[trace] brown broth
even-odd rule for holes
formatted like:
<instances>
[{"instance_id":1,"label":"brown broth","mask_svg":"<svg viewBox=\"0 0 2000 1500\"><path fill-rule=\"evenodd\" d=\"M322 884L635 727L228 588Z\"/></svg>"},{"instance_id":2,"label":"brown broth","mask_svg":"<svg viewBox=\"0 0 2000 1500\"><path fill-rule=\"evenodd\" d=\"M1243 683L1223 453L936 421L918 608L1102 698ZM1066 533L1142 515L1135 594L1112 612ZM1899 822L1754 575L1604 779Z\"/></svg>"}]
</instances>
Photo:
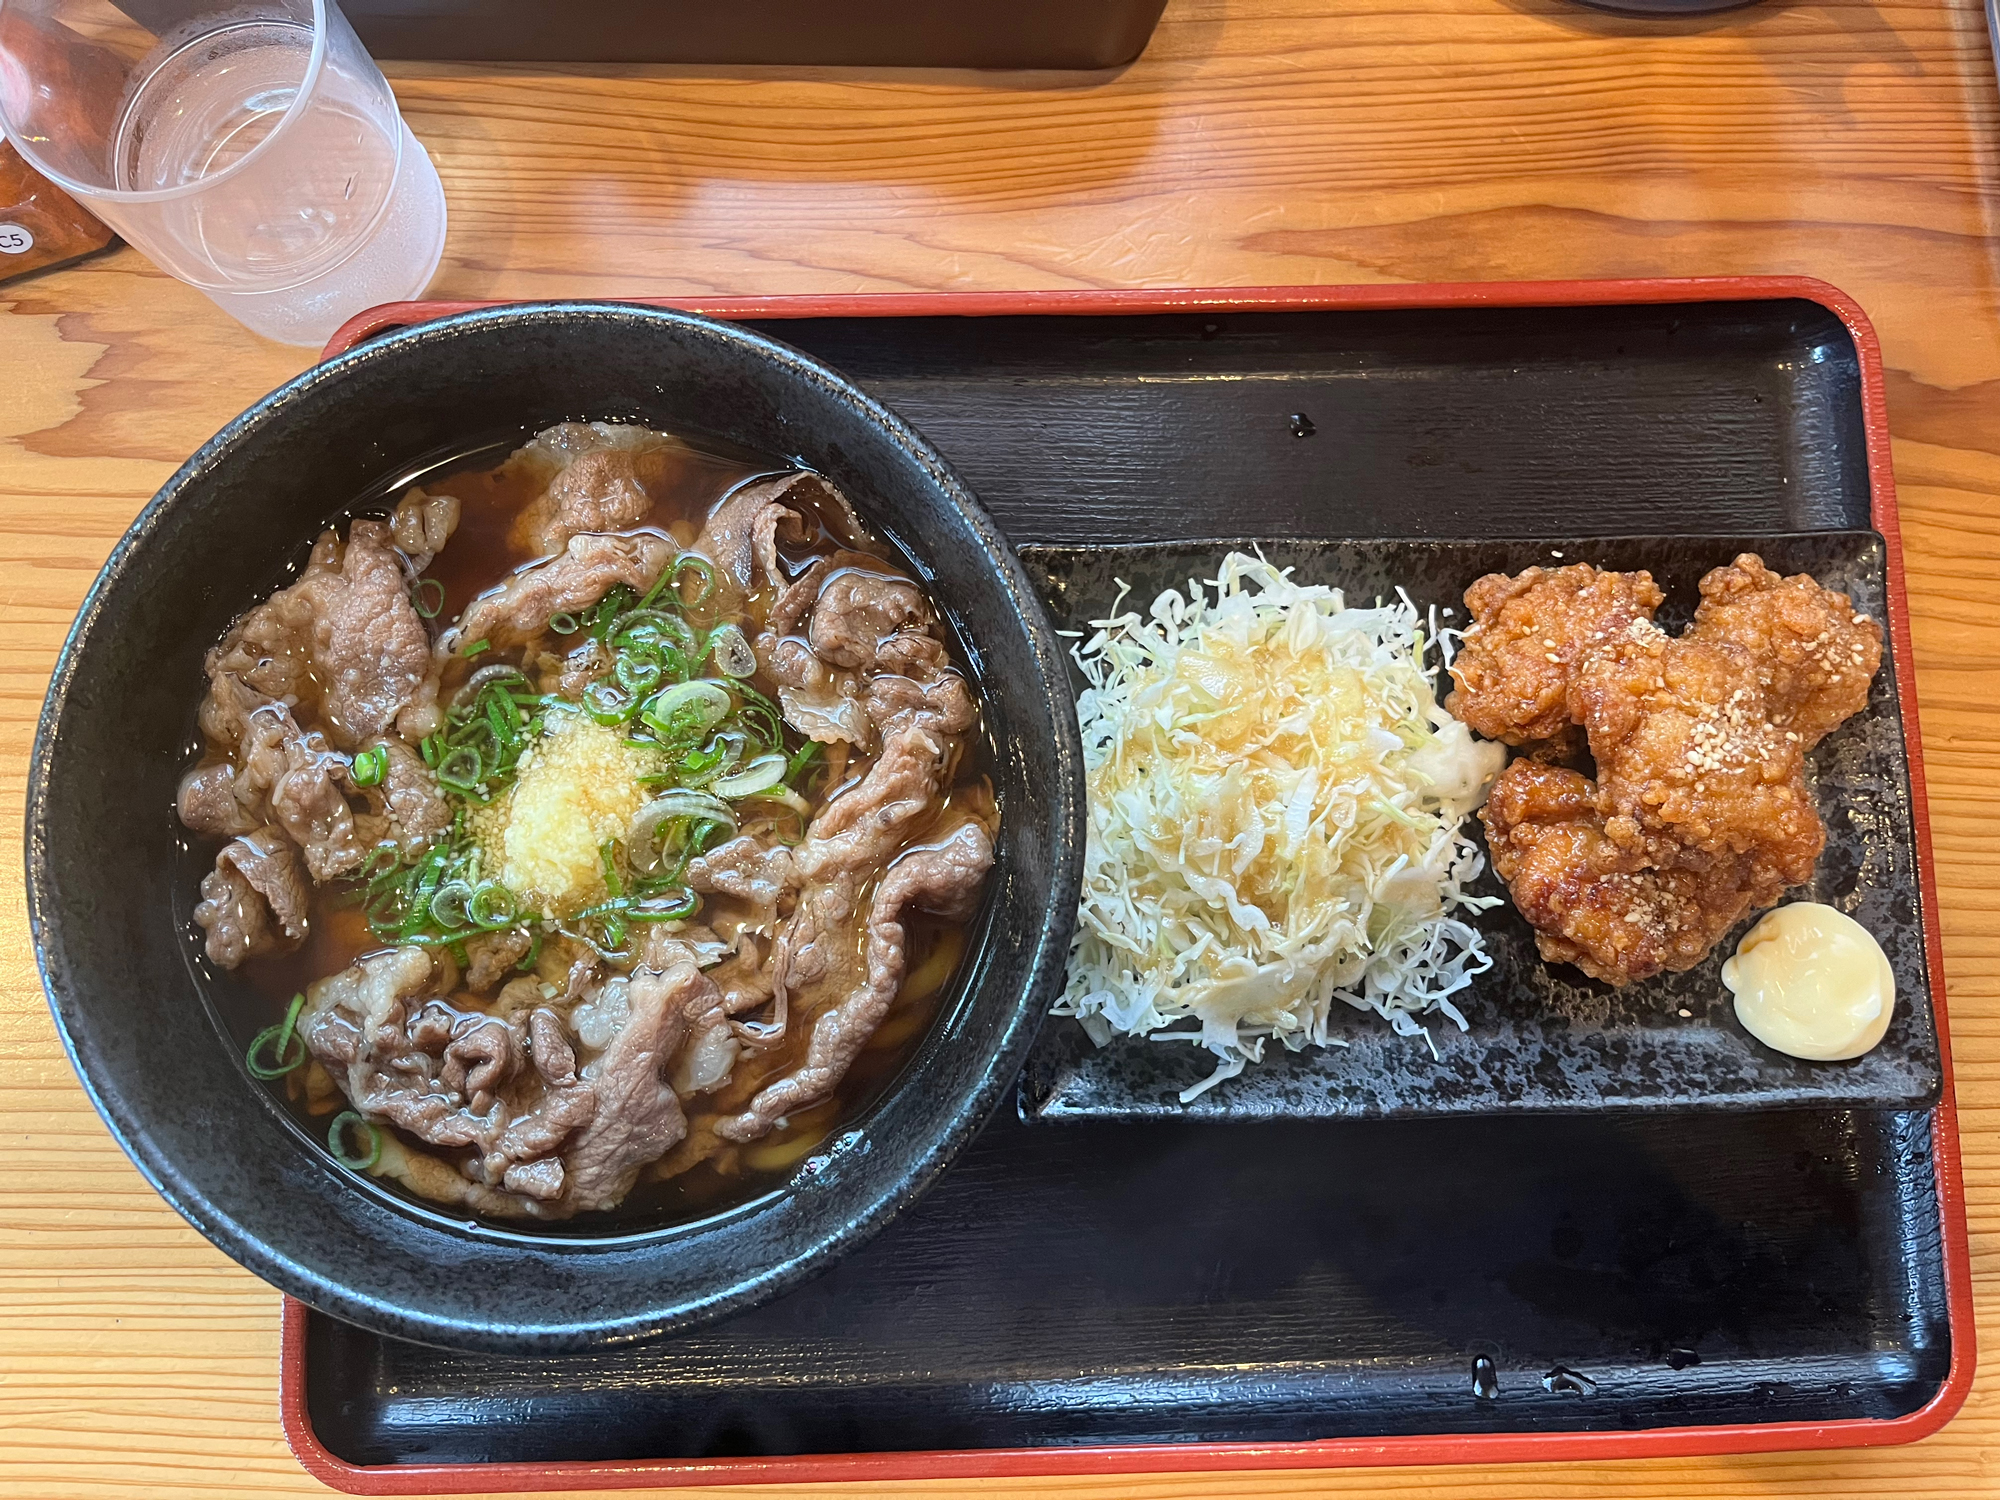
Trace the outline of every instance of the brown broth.
<instances>
[{"instance_id":1,"label":"brown broth","mask_svg":"<svg viewBox=\"0 0 2000 1500\"><path fill-rule=\"evenodd\" d=\"M422 486L431 493L454 495L462 504L458 529L427 572L446 588L441 622L456 616L473 597L499 584L510 572L535 559L531 549L509 534L522 511L537 498L546 480L546 472L511 458L494 466L423 478ZM789 469L790 465L729 456L690 446L676 478L674 499L658 507L646 524L671 533L684 545L692 541L711 506L749 477Z\"/></svg>"},{"instance_id":2,"label":"brown broth","mask_svg":"<svg viewBox=\"0 0 2000 1500\"><path fill-rule=\"evenodd\" d=\"M799 1064L810 1037L812 1016L794 1011L783 1043L766 1054L741 1053L729 1080L711 1095L684 1099L691 1140L643 1172L620 1208L559 1221L493 1220L494 1227L515 1232L593 1236L645 1232L723 1213L781 1187L819 1147L858 1120L902 1072L949 995L973 928L910 912L906 919L908 962L902 991L882 1026L830 1099L796 1115L761 1140L743 1146L712 1142L703 1125L742 1106L762 1085ZM438 628L533 557L514 533L516 519L546 485L546 474L511 458L495 465L491 446L471 461L421 474L416 483L461 500L459 528L427 573L447 590ZM252 959L208 989L232 1037L245 1049L259 1030L281 1020L294 994L380 948L345 881L314 888L309 938L293 951ZM710 507L746 478L792 467L689 447L671 494L643 524L691 543ZM314 1062L271 1085L309 1135L323 1142L331 1117L349 1106ZM972 808L990 817L992 800L983 739L976 726L968 735L936 821L942 824ZM419 1199L388 1177L375 1178L383 1188L446 1218L465 1221L465 1211ZM816 810L866 767L861 760L839 777L823 776L811 799ZM379 513L398 496L391 494L357 505L356 514ZM201 840L190 855L205 870L214 846ZM913 572L885 546L880 554L898 572ZM461 1009L479 1008L480 1001L461 993L450 1002ZM692 1153L701 1159L668 1176L678 1157ZM401 1137L409 1150L442 1154L411 1137ZM770 695L776 688L759 673L752 683ZM698 1137L709 1140L711 1155L692 1150Z\"/></svg>"}]
</instances>

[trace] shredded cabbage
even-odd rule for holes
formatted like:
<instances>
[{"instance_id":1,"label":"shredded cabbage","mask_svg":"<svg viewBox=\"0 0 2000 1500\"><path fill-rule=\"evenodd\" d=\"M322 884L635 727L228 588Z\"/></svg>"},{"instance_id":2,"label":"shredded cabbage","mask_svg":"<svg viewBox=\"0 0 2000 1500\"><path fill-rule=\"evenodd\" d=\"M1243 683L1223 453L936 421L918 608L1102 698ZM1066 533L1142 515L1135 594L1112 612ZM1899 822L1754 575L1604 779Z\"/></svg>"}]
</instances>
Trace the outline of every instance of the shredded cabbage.
<instances>
[{"instance_id":1,"label":"shredded cabbage","mask_svg":"<svg viewBox=\"0 0 2000 1500\"><path fill-rule=\"evenodd\" d=\"M1496 902L1465 893L1482 861L1461 827L1497 774L1506 751L1474 739L1437 702L1436 666L1424 664L1428 644L1447 652L1450 633L1426 628L1406 594L1371 609L1347 609L1339 590L1299 584L1261 558L1231 552L1214 581L1160 594L1146 618L1116 603L1072 651L1089 684L1078 700L1088 787L1088 842L1080 918L1058 1014L1075 1015L1100 1046L1119 1033L1201 1045L1219 1059L1212 1075L1182 1095L1184 1102L1263 1058L1264 1043L1340 1045L1331 1016L1333 1000L1383 1016L1399 1034L1429 1036L1415 1016L1433 1009L1466 1026L1449 998L1491 965L1480 933L1463 916Z\"/></svg>"}]
</instances>

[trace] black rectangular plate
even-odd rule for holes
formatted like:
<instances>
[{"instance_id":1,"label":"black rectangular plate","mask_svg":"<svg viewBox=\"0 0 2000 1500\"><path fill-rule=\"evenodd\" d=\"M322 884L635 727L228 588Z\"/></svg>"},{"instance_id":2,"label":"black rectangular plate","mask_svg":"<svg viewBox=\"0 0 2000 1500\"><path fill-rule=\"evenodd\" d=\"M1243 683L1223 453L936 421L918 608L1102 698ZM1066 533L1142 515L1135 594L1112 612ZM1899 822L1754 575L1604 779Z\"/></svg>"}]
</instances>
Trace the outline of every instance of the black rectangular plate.
<instances>
[{"instance_id":1,"label":"black rectangular plate","mask_svg":"<svg viewBox=\"0 0 2000 1500\"><path fill-rule=\"evenodd\" d=\"M753 1313L654 1345L531 1361L445 1354L310 1317L304 1392L315 1435L337 1457L361 1465L659 1459L1244 1438L1276 1440L1402 1433L1575 1431L1901 1416L1931 1400L1951 1363L1938 1200L1927 1114L1826 1109L1759 1113L1244 1123L1103 1121L1042 1128L1003 1113L915 1207L827 1276ZM1840 320L1816 303L1790 300L1641 307L1104 317L826 319L761 325L848 373L935 439L1016 542L1081 543L1212 536L1755 534L1871 525L1858 353ZM1496 1362L1498 1399L1475 1396L1472 1363ZM1559 1362L1595 1383L1585 1396L1543 1378ZM1317 436L1293 438L1291 413L1307 413Z\"/></svg>"},{"instance_id":2,"label":"black rectangular plate","mask_svg":"<svg viewBox=\"0 0 2000 1500\"><path fill-rule=\"evenodd\" d=\"M1268 1045L1264 1062L1182 1104L1180 1093L1211 1075L1215 1057L1193 1045L1118 1038L1100 1049L1067 1017L1046 1022L1023 1079L1024 1108L1040 1118L1193 1116L1205 1119L1842 1104L1921 1109L1935 1102L1942 1088L1917 871L1907 754L1893 665L1886 651L1866 709L1815 748L1808 766L1829 841L1810 885L1792 894L1844 910L1881 941L1897 981L1897 1010L1883 1045L1855 1061L1811 1064L1765 1048L1738 1023L1719 970L1756 915L1744 919L1696 968L1616 989L1539 958L1531 931L1509 902L1476 916L1494 965L1452 999L1470 1023L1465 1032L1437 1013L1426 1018L1431 1043L1397 1035L1375 1015L1335 1005L1345 1046L1292 1052ZM1463 625L1462 591L1481 574L1581 561L1621 570L1647 568L1668 596L1657 620L1675 633L1690 619L1701 575L1749 551L1783 574L1807 572L1878 620L1887 620L1884 544L1873 532L1823 532L1761 537L1504 541L1249 542L1301 582L1334 586L1363 606L1403 588L1420 611L1455 609ZM1060 627L1084 633L1110 610L1122 580L1141 614L1160 591L1214 577L1229 541L1022 549ZM1487 870L1473 893L1504 897L1504 886Z\"/></svg>"}]
</instances>

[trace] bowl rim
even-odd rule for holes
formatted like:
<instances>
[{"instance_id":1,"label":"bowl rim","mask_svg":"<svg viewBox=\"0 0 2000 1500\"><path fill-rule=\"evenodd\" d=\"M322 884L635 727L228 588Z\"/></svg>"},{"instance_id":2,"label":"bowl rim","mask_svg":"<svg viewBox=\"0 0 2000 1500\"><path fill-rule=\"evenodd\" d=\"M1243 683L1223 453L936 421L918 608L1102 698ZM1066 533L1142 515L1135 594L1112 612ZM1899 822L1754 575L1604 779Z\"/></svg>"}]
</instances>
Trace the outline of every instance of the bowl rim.
<instances>
[{"instance_id":1,"label":"bowl rim","mask_svg":"<svg viewBox=\"0 0 2000 1500\"><path fill-rule=\"evenodd\" d=\"M550 300L477 309L380 335L307 369L256 401L200 446L142 508L111 550L64 637L42 706L29 759L24 830L27 909L35 962L56 1032L76 1077L114 1139L153 1189L190 1224L233 1259L288 1294L336 1317L404 1339L499 1353L547 1353L645 1338L712 1320L767 1300L808 1278L876 1233L934 1183L1014 1085L1064 970L1083 872L1085 815L1081 747L1066 661L1052 622L1011 544L945 458L907 421L824 362L752 328L676 309L581 300ZM91 1068L90 997L73 981L53 896L49 786L60 726L99 623L145 547L207 475L296 404L365 366L474 332L550 324L692 328L719 337L797 379L816 384L888 438L968 527L1013 605L1039 679L1032 697L1048 709L1057 772L1050 790L1051 867L1048 900L1029 938L1031 960L985 1066L901 1173L867 1195L869 1208L819 1233L789 1257L738 1277L723 1291L694 1301L552 1322L473 1321L370 1295L298 1262L223 1207L179 1169L112 1079L103 1087ZM677 1243L670 1234L601 1244L524 1236L536 1251L581 1255L598 1249L627 1254Z\"/></svg>"}]
</instances>

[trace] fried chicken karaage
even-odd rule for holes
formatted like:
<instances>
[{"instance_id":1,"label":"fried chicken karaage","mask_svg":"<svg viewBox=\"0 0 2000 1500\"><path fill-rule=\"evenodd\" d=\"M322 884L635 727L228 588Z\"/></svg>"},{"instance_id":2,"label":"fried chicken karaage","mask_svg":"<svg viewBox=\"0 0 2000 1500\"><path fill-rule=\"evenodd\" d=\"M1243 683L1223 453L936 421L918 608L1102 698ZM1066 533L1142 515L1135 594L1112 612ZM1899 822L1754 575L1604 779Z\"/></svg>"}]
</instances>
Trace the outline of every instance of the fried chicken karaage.
<instances>
[{"instance_id":1,"label":"fried chicken karaage","mask_svg":"<svg viewBox=\"0 0 2000 1500\"><path fill-rule=\"evenodd\" d=\"M1457 687L1447 700L1448 712L1479 734L1516 746L1567 737L1572 722L1566 699L1575 662L1594 645L1615 636L1634 620L1649 620L1665 597L1647 572L1618 573L1580 563L1551 570L1533 567L1514 577L1495 573L1476 580L1463 595L1472 617L1449 669Z\"/></svg>"},{"instance_id":2,"label":"fried chicken karaage","mask_svg":"<svg viewBox=\"0 0 2000 1500\"><path fill-rule=\"evenodd\" d=\"M1726 642L1670 637L1649 622L1636 622L1583 660L1571 681L1571 715L1583 725L1598 770L1599 800L1608 836L1621 847L1643 853L1655 863L1686 863L1689 854L1724 862L1738 855L1750 858L1760 905L1776 899L1785 887L1808 880L1826 837L1805 778L1799 742L1774 726L1767 716L1755 662L1747 651Z\"/></svg>"},{"instance_id":3,"label":"fried chicken karaage","mask_svg":"<svg viewBox=\"0 0 2000 1500\"><path fill-rule=\"evenodd\" d=\"M1644 851L1621 847L1607 835L1595 785L1581 774L1523 756L1512 761L1495 784L1481 813L1494 865L1523 917L1536 929L1538 949L1547 962L1573 964L1592 977L1617 985L1694 966L1752 905L1752 884L1746 859L1705 860L1701 869L1651 865Z\"/></svg>"},{"instance_id":4,"label":"fried chicken karaage","mask_svg":"<svg viewBox=\"0 0 2000 1500\"><path fill-rule=\"evenodd\" d=\"M1782 579L1750 553L1704 577L1694 626L1673 638L1652 622L1663 596L1650 574L1606 572L1584 564L1481 577L1464 594L1473 618L1453 665L1452 713L1479 733L1526 749L1502 774L1482 813L1494 864L1549 962L1569 963L1613 985L1692 966L1750 909L1774 904L1788 887L1808 882L1827 838L1805 775L1804 753L1864 705L1883 650L1880 627L1805 574ZM1597 778L1550 763L1577 755L1587 745Z\"/></svg>"},{"instance_id":5,"label":"fried chicken karaage","mask_svg":"<svg viewBox=\"0 0 2000 1500\"><path fill-rule=\"evenodd\" d=\"M1871 681L1882 660L1882 633L1879 623L1855 612L1847 595L1824 588L1806 573L1783 577L1771 571L1756 554L1742 554L1729 566L1712 570L1700 581L1701 600L1689 635L1698 640L1730 642L1753 656L1772 724L1797 735L1801 748L1808 749L1866 705Z\"/></svg>"}]
</instances>

